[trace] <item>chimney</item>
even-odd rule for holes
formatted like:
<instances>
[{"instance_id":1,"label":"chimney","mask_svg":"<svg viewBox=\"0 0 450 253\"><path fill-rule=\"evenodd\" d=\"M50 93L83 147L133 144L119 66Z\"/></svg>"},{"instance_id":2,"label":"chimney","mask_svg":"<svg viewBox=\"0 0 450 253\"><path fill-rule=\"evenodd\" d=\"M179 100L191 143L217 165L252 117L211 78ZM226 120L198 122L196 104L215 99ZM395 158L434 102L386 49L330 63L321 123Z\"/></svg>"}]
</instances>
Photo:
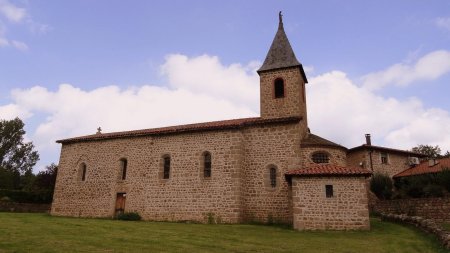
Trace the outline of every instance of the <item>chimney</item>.
<instances>
[{"instance_id":1,"label":"chimney","mask_svg":"<svg viewBox=\"0 0 450 253\"><path fill-rule=\"evenodd\" d=\"M366 145L370 146L371 144L371 135L369 134L365 134L366 141Z\"/></svg>"}]
</instances>

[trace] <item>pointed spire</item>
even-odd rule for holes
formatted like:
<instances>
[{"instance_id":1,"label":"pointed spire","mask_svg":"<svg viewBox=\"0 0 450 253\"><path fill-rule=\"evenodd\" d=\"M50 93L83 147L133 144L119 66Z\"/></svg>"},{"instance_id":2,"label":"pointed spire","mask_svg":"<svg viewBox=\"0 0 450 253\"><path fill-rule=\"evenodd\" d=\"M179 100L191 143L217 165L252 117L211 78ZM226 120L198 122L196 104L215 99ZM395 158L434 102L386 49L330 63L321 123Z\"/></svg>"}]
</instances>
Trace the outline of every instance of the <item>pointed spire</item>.
<instances>
[{"instance_id":1,"label":"pointed spire","mask_svg":"<svg viewBox=\"0 0 450 253\"><path fill-rule=\"evenodd\" d=\"M279 15L279 24L277 32L268 53L262 66L257 72L259 73L264 71L277 69L282 68L292 67L299 66L302 71L302 76L304 73L302 66L296 57L294 53L284 30L282 17L283 16L280 10ZM304 76L306 83L306 76Z\"/></svg>"}]
</instances>

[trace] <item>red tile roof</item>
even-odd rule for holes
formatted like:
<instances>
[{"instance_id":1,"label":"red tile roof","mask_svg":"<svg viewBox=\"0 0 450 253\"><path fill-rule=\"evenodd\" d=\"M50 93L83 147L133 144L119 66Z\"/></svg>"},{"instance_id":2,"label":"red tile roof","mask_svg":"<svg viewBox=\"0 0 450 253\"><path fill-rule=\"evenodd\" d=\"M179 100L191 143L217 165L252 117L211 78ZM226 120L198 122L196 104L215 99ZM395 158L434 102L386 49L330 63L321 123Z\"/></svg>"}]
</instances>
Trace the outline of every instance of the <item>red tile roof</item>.
<instances>
[{"instance_id":1,"label":"red tile roof","mask_svg":"<svg viewBox=\"0 0 450 253\"><path fill-rule=\"evenodd\" d=\"M366 169L357 167L345 167L336 165L328 164L323 164L321 165L317 165L300 169L288 171L285 176L315 177L318 176L329 176L327 177L334 176L369 176L373 173Z\"/></svg>"},{"instance_id":2,"label":"red tile roof","mask_svg":"<svg viewBox=\"0 0 450 253\"><path fill-rule=\"evenodd\" d=\"M64 144L77 142L101 140L109 139L155 135L170 134L190 132L194 132L227 129L240 129L249 126L271 124L279 124L296 123L303 119L300 117L289 117L281 118L265 119L258 117L253 118L246 118L200 123L165 127L157 128L128 131L107 133L96 134L71 138L59 140L55 142Z\"/></svg>"},{"instance_id":3,"label":"red tile roof","mask_svg":"<svg viewBox=\"0 0 450 253\"><path fill-rule=\"evenodd\" d=\"M393 176L394 178L410 176L419 175L424 174L441 172L442 170L446 168L450 169L450 158L445 158L441 159L436 159L437 163L433 166L429 166L429 161L427 160L420 163L420 164L405 170Z\"/></svg>"},{"instance_id":4,"label":"red tile roof","mask_svg":"<svg viewBox=\"0 0 450 253\"><path fill-rule=\"evenodd\" d=\"M363 144L363 145L348 149L347 153L350 153L357 150L364 149L369 149L383 151L394 153L398 153L405 154L410 156L419 157L425 157L427 156L423 154L410 151L397 149L389 148L378 146Z\"/></svg>"}]
</instances>

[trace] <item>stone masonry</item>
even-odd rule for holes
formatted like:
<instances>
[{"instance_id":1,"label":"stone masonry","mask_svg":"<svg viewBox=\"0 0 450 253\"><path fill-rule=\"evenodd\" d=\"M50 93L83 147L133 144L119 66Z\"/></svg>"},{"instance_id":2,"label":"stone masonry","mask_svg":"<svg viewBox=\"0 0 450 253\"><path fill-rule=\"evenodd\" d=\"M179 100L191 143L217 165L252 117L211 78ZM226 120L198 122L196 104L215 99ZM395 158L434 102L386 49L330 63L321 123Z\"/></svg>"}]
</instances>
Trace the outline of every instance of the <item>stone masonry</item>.
<instances>
[{"instance_id":1,"label":"stone masonry","mask_svg":"<svg viewBox=\"0 0 450 253\"><path fill-rule=\"evenodd\" d=\"M292 185L294 228L299 230L310 229L331 229L336 230L359 229L370 229L368 207L366 181L364 177L358 178L349 178L329 177L325 178L317 177L309 177L307 178L293 178ZM327 198L325 192L325 185L332 185L333 187L335 196Z\"/></svg>"},{"instance_id":2,"label":"stone masonry","mask_svg":"<svg viewBox=\"0 0 450 253\"><path fill-rule=\"evenodd\" d=\"M260 78L261 117L238 119L132 131L96 134L60 140L62 146L51 214L61 216L90 217L112 217L119 212L138 212L145 220L168 221L189 221L208 222L213 217L216 222L232 223L256 221L263 222L272 221L291 224L297 229L369 229L366 177L371 173L363 168L348 168L347 148L310 133L307 122L305 85L307 81L302 65L296 58L284 31L281 15L279 27L264 63L258 71ZM327 199L324 192L327 184L333 184L335 196ZM211 154L211 173L208 177L205 170L207 163L205 154ZM320 171L312 176L298 176L306 171ZM313 154L321 154L321 160L313 159Z\"/></svg>"}]
</instances>

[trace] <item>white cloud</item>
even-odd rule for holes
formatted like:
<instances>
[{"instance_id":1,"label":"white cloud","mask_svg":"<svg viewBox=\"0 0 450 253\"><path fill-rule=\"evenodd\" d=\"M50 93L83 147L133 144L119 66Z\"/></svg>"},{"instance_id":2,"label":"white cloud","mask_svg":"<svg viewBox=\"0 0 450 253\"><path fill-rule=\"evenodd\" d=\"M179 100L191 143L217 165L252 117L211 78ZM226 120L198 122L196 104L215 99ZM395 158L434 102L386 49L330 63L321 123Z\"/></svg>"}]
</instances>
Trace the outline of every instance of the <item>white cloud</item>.
<instances>
[{"instance_id":1,"label":"white cloud","mask_svg":"<svg viewBox=\"0 0 450 253\"><path fill-rule=\"evenodd\" d=\"M0 106L0 118L13 118L17 116L24 118L26 122L39 122L27 135L35 143L45 163L56 162L60 146L53 142L58 139L96 133L96 127L101 126L104 132L129 130L226 119L257 116L259 112L259 78L254 71L257 67L255 62L245 65L235 64L224 66L217 57L207 56L192 57L176 54L168 56L162 67L162 73L169 83L168 87L149 85L124 89L114 86L99 87L93 90L83 90L68 84L61 84L55 92L38 86L27 89L18 89L11 92L12 104ZM407 149L419 144L441 145L442 150L450 150L450 116L448 111L436 108L426 108L416 97L405 100L382 97L363 87L359 87L342 72L334 71L310 78L307 87L308 119L312 132L351 148L364 143L364 133L371 133L374 138L374 144Z\"/></svg>"},{"instance_id":2,"label":"white cloud","mask_svg":"<svg viewBox=\"0 0 450 253\"><path fill-rule=\"evenodd\" d=\"M7 0L0 0L0 47L10 47L15 48L21 51L27 51L29 48L27 44L21 41L16 40L12 40L6 36L7 25L2 22L2 18L8 21L16 23L21 23L28 27L32 33L40 34L44 34L52 28L48 25L35 22L27 12L26 8L20 8L14 5Z\"/></svg>"},{"instance_id":3,"label":"white cloud","mask_svg":"<svg viewBox=\"0 0 450 253\"><path fill-rule=\"evenodd\" d=\"M311 131L349 147L364 144L364 133L372 133L376 145L384 145L396 148L409 149L418 144L429 144L438 145L444 150L450 150L450 117L449 112L436 108L425 108L418 98L411 98L403 101L393 98L387 98L379 96L367 89L359 87L342 72L334 71L310 78L307 95L309 124Z\"/></svg>"},{"instance_id":4,"label":"white cloud","mask_svg":"<svg viewBox=\"0 0 450 253\"><path fill-rule=\"evenodd\" d=\"M10 21L15 22L21 22L27 15L26 9L22 8L20 8L14 5L7 0L0 0L0 12L4 17Z\"/></svg>"},{"instance_id":5,"label":"white cloud","mask_svg":"<svg viewBox=\"0 0 450 253\"><path fill-rule=\"evenodd\" d=\"M257 92L259 88L258 83L259 78L255 71L260 64L252 62L246 66L238 64L233 64L229 66L223 66L220 62L218 57L204 55L193 58L178 54L167 56L166 62L162 67L162 72L168 79L170 88L179 89L177 88L187 89L198 94L207 94L215 98L225 99L239 105L250 105L254 111L259 110L258 101L259 97Z\"/></svg>"},{"instance_id":6,"label":"white cloud","mask_svg":"<svg viewBox=\"0 0 450 253\"><path fill-rule=\"evenodd\" d=\"M446 30L450 31L450 17L438 17L440 18L436 18L435 21L436 26L439 26L437 27L442 28Z\"/></svg>"},{"instance_id":7,"label":"white cloud","mask_svg":"<svg viewBox=\"0 0 450 253\"><path fill-rule=\"evenodd\" d=\"M398 63L382 71L368 74L362 78L364 87L371 90L375 90L380 89L387 85L406 86L417 81L427 81L434 80L450 72L450 51L442 50L438 50L427 54L421 58L414 64Z\"/></svg>"},{"instance_id":8,"label":"white cloud","mask_svg":"<svg viewBox=\"0 0 450 253\"><path fill-rule=\"evenodd\" d=\"M11 41L12 46L21 51L27 51L28 49L27 43L26 45L24 42L18 41L12 40L14 41Z\"/></svg>"},{"instance_id":9,"label":"white cloud","mask_svg":"<svg viewBox=\"0 0 450 253\"><path fill-rule=\"evenodd\" d=\"M216 57L202 56L191 58L181 55L170 55L163 67L163 71L170 83L170 87L164 87L152 85L122 89L116 86L101 87L93 90L83 90L68 84L61 84L56 91L51 91L43 87L36 86L28 89L17 89L12 91L11 95L13 103L0 107L0 118L12 118L16 116L28 118L33 115L39 115L40 121L34 131L28 135L42 154L51 153L55 160L59 151L59 145L54 140L70 137L95 133L97 127L101 126L104 132L120 131L208 121L257 116L259 108L258 101L259 88L256 74L248 74L248 68L237 64L223 66ZM184 73L189 80L182 80Z\"/></svg>"}]
</instances>

